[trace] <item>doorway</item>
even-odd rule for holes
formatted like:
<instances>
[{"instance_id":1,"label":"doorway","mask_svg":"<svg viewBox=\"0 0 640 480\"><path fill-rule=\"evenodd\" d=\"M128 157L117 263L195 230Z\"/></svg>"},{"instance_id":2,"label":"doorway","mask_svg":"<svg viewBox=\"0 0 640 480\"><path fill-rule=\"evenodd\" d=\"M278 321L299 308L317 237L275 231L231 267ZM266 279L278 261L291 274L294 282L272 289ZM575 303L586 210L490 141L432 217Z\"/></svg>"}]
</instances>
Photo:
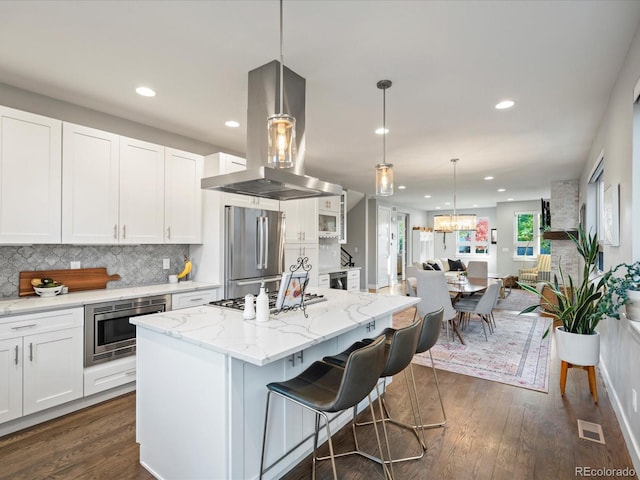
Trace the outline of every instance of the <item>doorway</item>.
<instances>
[{"instance_id":1,"label":"doorway","mask_svg":"<svg viewBox=\"0 0 640 480\"><path fill-rule=\"evenodd\" d=\"M408 240L409 236L408 232L409 216L403 213L397 213L397 223L396 221L397 229L397 277L398 281L405 280L405 276L407 261Z\"/></svg>"}]
</instances>

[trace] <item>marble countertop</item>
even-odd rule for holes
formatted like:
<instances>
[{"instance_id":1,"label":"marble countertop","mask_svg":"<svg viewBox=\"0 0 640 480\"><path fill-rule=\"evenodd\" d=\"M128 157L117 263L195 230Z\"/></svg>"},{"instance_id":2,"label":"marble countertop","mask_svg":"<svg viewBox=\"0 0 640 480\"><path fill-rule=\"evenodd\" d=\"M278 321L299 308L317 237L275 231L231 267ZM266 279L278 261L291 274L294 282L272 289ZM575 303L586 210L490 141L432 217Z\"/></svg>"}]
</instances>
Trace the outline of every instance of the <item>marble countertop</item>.
<instances>
[{"instance_id":1,"label":"marble countertop","mask_svg":"<svg viewBox=\"0 0 640 480\"><path fill-rule=\"evenodd\" d=\"M156 332L260 366L268 364L353 329L358 326L408 308L418 303L419 299L415 297L398 296L318 288L313 292L325 295L327 301L307 306L308 319L299 311L270 315L269 321L244 320L240 311L208 306L193 307L181 310L135 317L130 321L139 327Z\"/></svg>"},{"instance_id":2,"label":"marble countertop","mask_svg":"<svg viewBox=\"0 0 640 480\"><path fill-rule=\"evenodd\" d=\"M0 317L18 314L31 313L83 306L87 304L145 296L180 293L221 287L220 285L193 281L186 281L175 284L160 284L144 286L84 291L58 295L53 297L41 297L35 296L15 298L0 300Z\"/></svg>"}]
</instances>

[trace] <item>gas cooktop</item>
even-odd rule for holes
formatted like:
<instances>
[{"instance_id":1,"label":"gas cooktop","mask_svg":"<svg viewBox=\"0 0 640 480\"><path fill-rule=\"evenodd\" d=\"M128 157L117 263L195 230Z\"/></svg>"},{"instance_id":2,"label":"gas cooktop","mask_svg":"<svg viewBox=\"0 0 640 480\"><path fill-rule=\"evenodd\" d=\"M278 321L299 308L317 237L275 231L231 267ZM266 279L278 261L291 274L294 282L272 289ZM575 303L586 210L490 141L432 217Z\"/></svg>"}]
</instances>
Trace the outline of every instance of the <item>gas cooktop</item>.
<instances>
[{"instance_id":1,"label":"gas cooktop","mask_svg":"<svg viewBox=\"0 0 640 480\"><path fill-rule=\"evenodd\" d=\"M244 310L245 302L244 296L239 298L211 301L209 305L239 310ZM309 305L321 302L328 300L323 295L310 293L304 293L304 304ZM278 293L276 292L268 292L269 302L269 307L272 314L276 311L275 306Z\"/></svg>"}]
</instances>

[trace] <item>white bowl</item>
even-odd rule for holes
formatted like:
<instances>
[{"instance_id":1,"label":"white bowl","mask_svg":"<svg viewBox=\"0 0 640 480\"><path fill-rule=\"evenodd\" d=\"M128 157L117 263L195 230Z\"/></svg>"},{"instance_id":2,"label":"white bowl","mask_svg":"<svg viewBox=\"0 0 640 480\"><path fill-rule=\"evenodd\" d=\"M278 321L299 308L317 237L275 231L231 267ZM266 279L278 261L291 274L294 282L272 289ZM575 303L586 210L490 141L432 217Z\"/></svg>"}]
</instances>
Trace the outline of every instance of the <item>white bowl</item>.
<instances>
[{"instance_id":1,"label":"white bowl","mask_svg":"<svg viewBox=\"0 0 640 480\"><path fill-rule=\"evenodd\" d=\"M59 285L55 287L42 288L40 287L33 287L36 294L43 297L52 297L57 295L63 291L64 285Z\"/></svg>"}]
</instances>

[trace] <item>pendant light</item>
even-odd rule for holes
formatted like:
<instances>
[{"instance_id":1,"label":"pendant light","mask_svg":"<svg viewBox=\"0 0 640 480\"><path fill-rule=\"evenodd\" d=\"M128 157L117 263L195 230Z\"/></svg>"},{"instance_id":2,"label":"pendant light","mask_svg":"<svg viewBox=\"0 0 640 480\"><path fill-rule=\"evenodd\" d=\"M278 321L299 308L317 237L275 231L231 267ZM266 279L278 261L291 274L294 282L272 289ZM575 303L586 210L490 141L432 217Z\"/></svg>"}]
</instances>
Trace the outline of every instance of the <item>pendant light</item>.
<instances>
[{"instance_id":1,"label":"pendant light","mask_svg":"<svg viewBox=\"0 0 640 480\"><path fill-rule=\"evenodd\" d=\"M383 129L382 133L383 139L383 162L376 165L376 195L383 196L388 196L393 195L393 165L386 162L386 90L392 86L392 82L389 80L382 80L377 83L377 87L383 91Z\"/></svg>"},{"instance_id":2,"label":"pendant light","mask_svg":"<svg viewBox=\"0 0 640 480\"><path fill-rule=\"evenodd\" d=\"M463 231L476 230L476 215L472 214L467 214L457 215L456 210L456 165L459 159L451 159L454 169L454 178L453 215L438 215L434 216L434 231L445 233L448 233L456 231Z\"/></svg>"},{"instance_id":3,"label":"pendant light","mask_svg":"<svg viewBox=\"0 0 640 480\"><path fill-rule=\"evenodd\" d=\"M289 168L294 166L296 152L295 117L283 113L284 81L283 38L283 0L280 0L280 60L279 83L279 113L268 117L268 158L267 165L272 168Z\"/></svg>"}]
</instances>

